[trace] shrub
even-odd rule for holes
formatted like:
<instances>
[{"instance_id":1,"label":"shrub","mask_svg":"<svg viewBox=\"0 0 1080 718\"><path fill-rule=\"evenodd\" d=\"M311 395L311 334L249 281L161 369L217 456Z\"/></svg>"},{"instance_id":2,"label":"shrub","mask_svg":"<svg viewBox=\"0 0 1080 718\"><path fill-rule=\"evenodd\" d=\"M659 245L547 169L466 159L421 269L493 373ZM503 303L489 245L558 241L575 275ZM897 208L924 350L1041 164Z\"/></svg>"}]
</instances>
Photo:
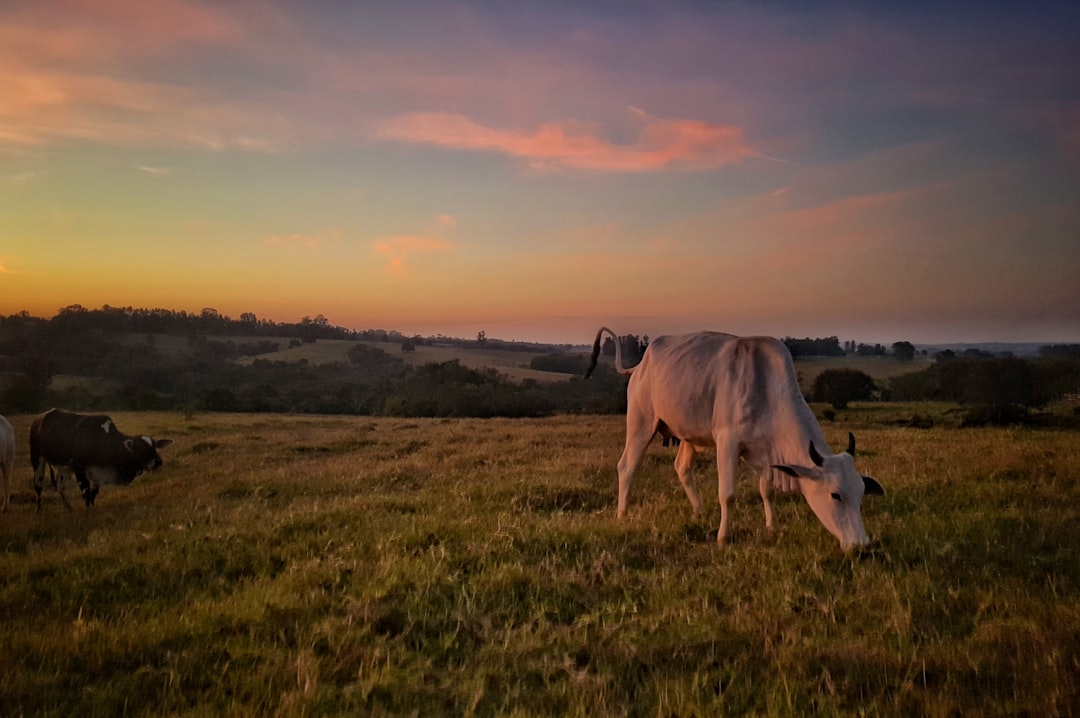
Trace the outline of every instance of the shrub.
<instances>
[{"instance_id":1,"label":"shrub","mask_svg":"<svg viewBox=\"0 0 1080 718\"><path fill-rule=\"evenodd\" d=\"M861 371L853 369L830 369L823 372L815 379L812 390L814 401L827 402L836 409L844 409L852 401L865 400L873 398L876 387L873 378Z\"/></svg>"}]
</instances>

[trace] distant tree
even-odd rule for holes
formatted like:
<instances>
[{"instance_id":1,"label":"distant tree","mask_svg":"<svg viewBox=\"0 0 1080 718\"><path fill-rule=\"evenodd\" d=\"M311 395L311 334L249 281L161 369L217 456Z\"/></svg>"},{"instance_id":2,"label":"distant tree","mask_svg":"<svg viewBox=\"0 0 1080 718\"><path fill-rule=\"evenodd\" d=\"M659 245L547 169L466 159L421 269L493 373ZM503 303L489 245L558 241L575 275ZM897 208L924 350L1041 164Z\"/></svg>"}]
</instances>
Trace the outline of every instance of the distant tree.
<instances>
[{"instance_id":1,"label":"distant tree","mask_svg":"<svg viewBox=\"0 0 1080 718\"><path fill-rule=\"evenodd\" d=\"M1029 417L1029 409L1044 405L1051 397L1049 385L1041 381L1035 364L1019 358L983 358L958 360L942 366L941 385L945 394L950 398L973 407L965 416L965 425L991 424L1008 424L1026 421Z\"/></svg>"},{"instance_id":2,"label":"distant tree","mask_svg":"<svg viewBox=\"0 0 1080 718\"><path fill-rule=\"evenodd\" d=\"M1038 351L1040 357L1049 358L1072 357L1080 357L1080 344L1057 344L1055 345L1045 345L1040 347Z\"/></svg>"},{"instance_id":3,"label":"distant tree","mask_svg":"<svg viewBox=\"0 0 1080 718\"><path fill-rule=\"evenodd\" d=\"M624 363L629 364L633 364L639 361L648 345L648 337L646 336L643 340L636 335L628 334L619 337L619 343ZM610 357L615 357L615 345L610 336L607 336L602 345L602 355Z\"/></svg>"},{"instance_id":4,"label":"distant tree","mask_svg":"<svg viewBox=\"0 0 1080 718\"><path fill-rule=\"evenodd\" d=\"M812 396L815 401L826 402L837 409L845 409L851 401L867 400L873 398L876 387L873 378L861 371L853 369L829 369L818 375L814 382L812 389Z\"/></svg>"},{"instance_id":5,"label":"distant tree","mask_svg":"<svg viewBox=\"0 0 1080 718\"><path fill-rule=\"evenodd\" d=\"M836 336L821 338L803 338L799 339L786 336L783 340L793 358L813 356L842 356L845 352Z\"/></svg>"},{"instance_id":6,"label":"distant tree","mask_svg":"<svg viewBox=\"0 0 1080 718\"><path fill-rule=\"evenodd\" d=\"M893 354L899 361L911 361L914 359L916 351L914 345L906 341L901 341L893 343Z\"/></svg>"},{"instance_id":7,"label":"distant tree","mask_svg":"<svg viewBox=\"0 0 1080 718\"><path fill-rule=\"evenodd\" d=\"M477 339L477 343L482 346L486 343L487 339L485 331L482 330L478 332Z\"/></svg>"},{"instance_id":8,"label":"distant tree","mask_svg":"<svg viewBox=\"0 0 1080 718\"><path fill-rule=\"evenodd\" d=\"M30 413L44 408L45 397L53 376L57 373L57 362L51 355L49 348L43 344L35 344L28 347L21 356L13 358L9 365L16 370L8 375L7 386L0 395L0 407L6 407L10 410ZM3 374L0 372L0 386L3 385Z\"/></svg>"},{"instance_id":9,"label":"distant tree","mask_svg":"<svg viewBox=\"0 0 1080 718\"><path fill-rule=\"evenodd\" d=\"M416 344L414 340L410 338L405 338L401 344L401 352L414 352L416 349Z\"/></svg>"},{"instance_id":10,"label":"distant tree","mask_svg":"<svg viewBox=\"0 0 1080 718\"><path fill-rule=\"evenodd\" d=\"M529 367L536 370L572 374L580 377L587 368L588 363L587 358L579 354L568 354L548 354L535 357L530 360Z\"/></svg>"}]
</instances>

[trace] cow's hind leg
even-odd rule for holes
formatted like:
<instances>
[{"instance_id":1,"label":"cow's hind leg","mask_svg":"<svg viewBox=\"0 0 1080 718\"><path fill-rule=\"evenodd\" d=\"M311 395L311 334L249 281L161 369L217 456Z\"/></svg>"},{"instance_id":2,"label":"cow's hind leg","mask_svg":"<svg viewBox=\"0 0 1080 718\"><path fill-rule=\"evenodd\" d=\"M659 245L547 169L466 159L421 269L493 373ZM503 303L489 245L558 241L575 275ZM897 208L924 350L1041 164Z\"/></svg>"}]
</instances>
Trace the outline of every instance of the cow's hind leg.
<instances>
[{"instance_id":1,"label":"cow's hind leg","mask_svg":"<svg viewBox=\"0 0 1080 718\"><path fill-rule=\"evenodd\" d=\"M683 441L679 446L674 463L675 471L691 505L694 516L699 516L701 512L701 504L693 476L692 465L695 449L689 442Z\"/></svg>"},{"instance_id":2,"label":"cow's hind leg","mask_svg":"<svg viewBox=\"0 0 1080 718\"><path fill-rule=\"evenodd\" d=\"M10 501L11 485L13 470L13 465L6 463L0 463L0 483L2 483L2 488L3 494L0 498L0 511L6 511Z\"/></svg>"},{"instance_id":3,"label":"cow's hind leg","mask_svg":"<svg viewBox=\"0 0 1080 718\"><path fill-rule=\"evenodd\" d=\"M91 483L85 467L77 465L73 467L86 508L93 507L99 488Z\"/></svg>"},{"instance_id":4,"label":"cow's hind leg","mask_svg":"<svg viewBox=\"0 0 1080 718\"><path fill-rule=\"evenodd\" d=\"M41 459L34 467L33 485L36 493L37 505L37 511L40 512L42 507L42 492L44 487L46 463ZM53 478L53 483L55 487L55 478Z\"/></svg>"},{"instance_id":5,"label":"cow's hind leg","mask_svg":"<svg viewBox=\"0 0 1080 718\"><path fill-rule=\"evenodd\" d=\"M73 509L66 495L67 469L62 467L54 470L51 466L50 471L53 486L59 495L65 507L70 511Z\"/></svg>"},{"instance_id":6,"label":"cow's hind leg","mask_svg":"<svg viewBox=\"0 0 1080 718\"><path fill-rule=\"evenodd\" d=\"M735 446L731 445L726 436L716 441L717 455L718 485L718 495L721 512L721 521L717 537L718 544L723 545L727 543L730 533L729 515L735 494L735 481L737 468L738 454Z\"/></svg>"},{"instance_id":7,"label":"cow's hind leg","mask_svg":"<svg viewBox=\"0 0 1080 718\"><path fill-rule=\"evenodd\" d=\"M657 429L655 421L650 420L643 417L633 418L628 412L626 441L623 452L618 463L618 477L619 481L618 494L617 517L621 518L625 515L628 495L634 474L638 468L648 446Z\"/></svg>"}]
</instances>

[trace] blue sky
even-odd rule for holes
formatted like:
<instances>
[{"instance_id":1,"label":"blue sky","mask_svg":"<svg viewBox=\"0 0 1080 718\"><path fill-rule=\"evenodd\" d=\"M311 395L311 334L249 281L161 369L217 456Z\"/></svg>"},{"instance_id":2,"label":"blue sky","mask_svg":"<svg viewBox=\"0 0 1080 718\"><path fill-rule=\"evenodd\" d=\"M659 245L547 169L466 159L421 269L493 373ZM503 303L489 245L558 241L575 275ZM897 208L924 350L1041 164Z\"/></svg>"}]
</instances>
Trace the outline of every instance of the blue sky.
<instances>
[{"instance_id":1,"label":"blue sky","mask_svg":"<svg viewBox=\"0 0 1080 718\"><path fill-rule=\"evenodd\" d=\"M708 328L743 334L832 335L864 341L1080 341L1080 42L1080 7L1073 3L904 3L418 3L72 0L63 2L9 2L0 7L0 282L0 312L48 315L69 304L203 309L292 321L319 313L348 328L586 343L599 325L650 336Z\"/></svg>"}]
</instances>

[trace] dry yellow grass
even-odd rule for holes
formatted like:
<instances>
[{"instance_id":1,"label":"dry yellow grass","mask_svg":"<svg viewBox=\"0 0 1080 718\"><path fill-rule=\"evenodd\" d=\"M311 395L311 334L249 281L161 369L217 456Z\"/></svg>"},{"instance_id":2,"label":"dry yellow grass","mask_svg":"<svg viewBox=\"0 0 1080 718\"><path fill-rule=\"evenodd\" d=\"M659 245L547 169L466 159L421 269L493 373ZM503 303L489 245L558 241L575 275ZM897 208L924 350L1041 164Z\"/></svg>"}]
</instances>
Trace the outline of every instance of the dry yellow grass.
<instances>
[{"instance_id":1,"label":"dry yellow grass","mask_svg":"<svg viewBox=\"0 0 1080 718\"><path fill-rule=\"evenodd\" d=\"M622 416L566 416L540 420L414 420L308 416L113 414L121 429L173 438L164 469L125 487L103 487L96 508L66 512L52 495L35 515L23 440L30 417L9 417L22 438L13 508L0 516L0 656L0 706L14 715L282 715L369 714L470 715L1072 715L1080 700L1080 436L1064 431L897 429L876 412L864 421L857 407L824 430L833 447L842 445L848 428L859 436L859 468L881 480L888 494L864 505L865 524L875 543L865 554L844 555L798 496L778 499L776 532L766 532L753 480L740 482L732 546L716 547L715 478L708 454L696 464L708 514L694 521L671 467L674 451L651 447L622 522L614 518L615 468L624 437Z\"/></svg>"}]
</instances>

